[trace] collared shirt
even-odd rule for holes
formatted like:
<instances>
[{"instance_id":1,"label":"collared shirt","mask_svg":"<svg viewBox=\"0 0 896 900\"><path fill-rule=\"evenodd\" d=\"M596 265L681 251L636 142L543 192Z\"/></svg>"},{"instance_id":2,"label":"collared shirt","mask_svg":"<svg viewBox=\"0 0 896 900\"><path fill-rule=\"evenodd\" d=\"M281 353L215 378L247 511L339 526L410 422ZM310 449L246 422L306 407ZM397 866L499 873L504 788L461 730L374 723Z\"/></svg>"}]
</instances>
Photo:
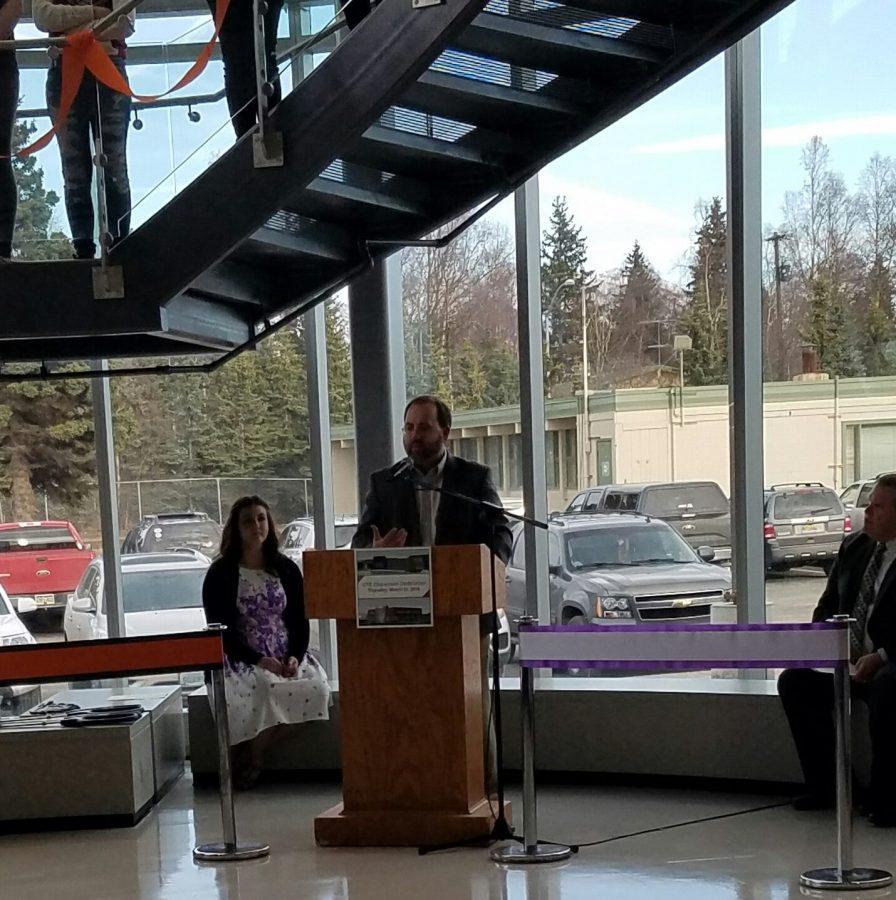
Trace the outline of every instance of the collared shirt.
<instances>
[{"instance_id":1,"label":"collared shirt","mask_svg":"<svg viewBox=\"0 0 896 900\"><path fill-rule=\"evenodd\" d=\"M875 583L875 594L867 609L864 637L864 646L867 653L873 652L873 645L868 632L868 625L877 601L877 595L889 570L891 565L896 559L896 538L885 543L885 550L881 560L881 565ZM877 651L885 663L889 660L885 651L881 648Z\"/></svg>"},{"instance_id":2,"label":"collared shirt","mask_svg":"<svg viewBox=\"0 0 896 900\"><path fill-rule=\"evenodd\" d=\"M416 492L418 515L420 520L421 538L423 546L431 546L435 543L436 529L436 519L441 495L437 491L423 489ZM425 473L415 466L418 477L418 481L435 488L441 488L443 472L447 457L447 451L445 451L437 465Z\"/></svg>"}]
</instances>

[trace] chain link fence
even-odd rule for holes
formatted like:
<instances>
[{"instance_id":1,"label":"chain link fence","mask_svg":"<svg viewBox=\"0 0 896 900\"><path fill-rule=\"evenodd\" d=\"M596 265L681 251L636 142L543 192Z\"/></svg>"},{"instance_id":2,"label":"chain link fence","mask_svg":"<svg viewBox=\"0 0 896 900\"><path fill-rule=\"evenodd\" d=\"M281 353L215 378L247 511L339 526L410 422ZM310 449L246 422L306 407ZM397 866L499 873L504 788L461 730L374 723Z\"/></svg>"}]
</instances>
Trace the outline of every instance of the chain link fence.
<instances>
[{"instance_id":1,"label":"chain link fence","mask_svg":"<svg viewBox=\"0 0 896 900\"><path fill-rule=\"evenodd\" d=\"M153 479L122 481L118 482L119 504L119 526L121 539L146 514L190 511L203 512L222 525L234 500L246 495L257 495L269 502L277 525L282 525L295 518L312 515L312 496L311 477L304 476L291 478L265 477L201 477L178 479ZM98 489L94 486L80 504L62 503L50 493L37 496L37 514L40 518L71 521L86 540L99 550L101 539ZM12 519L12 505L7 495L0 495L0 522Z\"/></svg>"}]
</instances>

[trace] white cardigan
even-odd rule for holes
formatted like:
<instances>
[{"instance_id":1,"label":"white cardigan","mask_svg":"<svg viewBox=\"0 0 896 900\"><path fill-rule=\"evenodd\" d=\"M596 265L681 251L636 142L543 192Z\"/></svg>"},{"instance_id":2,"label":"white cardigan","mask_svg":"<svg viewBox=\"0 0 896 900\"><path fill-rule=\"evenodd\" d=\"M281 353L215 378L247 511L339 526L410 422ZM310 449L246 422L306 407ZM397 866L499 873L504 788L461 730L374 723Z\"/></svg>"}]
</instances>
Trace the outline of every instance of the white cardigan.
<instances>
[{"instance_id":1,"label":"white cardigan","mask_svg":"<svg viewBox=\"0 0 896 900\"><path fill-rule=\"evenodd\" d=\"M55 2L55 0L32 0L32 13L35 26L42 31L59 34L71 33L88 27L108 15L111 10L92 5L90 0L76 0L76 2ZM133 9L120 24L106 31L104 35L108 40L102 43L108 52L112 52L111 40L122 40L133 34L136 14ZM112 0L113 11L123 5L124 0Z\"/></svg>"}]
</instances>

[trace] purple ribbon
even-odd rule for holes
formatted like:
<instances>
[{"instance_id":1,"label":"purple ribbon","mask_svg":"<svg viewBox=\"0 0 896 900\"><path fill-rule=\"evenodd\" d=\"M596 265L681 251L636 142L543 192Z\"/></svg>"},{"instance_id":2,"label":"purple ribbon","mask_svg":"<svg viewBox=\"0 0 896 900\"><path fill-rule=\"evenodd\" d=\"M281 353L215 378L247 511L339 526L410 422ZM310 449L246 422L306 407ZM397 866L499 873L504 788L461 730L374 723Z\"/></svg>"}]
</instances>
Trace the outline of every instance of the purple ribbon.
<instances>
[{"instance_id":1,"label":"purple ribbon","mask_svg":"<svg viewBox=\"0 0 896 900\"><path fill-rule=\"evenodd\" d=\"M710 624L706 623L688 624L672 624L606 625L593 624L583 625L520 625L520 631L533 632L562 632L566 633L579 632L603 632L612 629L627 633L674 632L692 633L709 632L763 632L786 631L837 630L847 628L849 623L828 622L814 623L746 624Z\"/></svg>"},{"instance_id":2,"label":"purple ribbon","mask_svg":"<svg viewBox=\"0 0 896 900\"><path fill-rule=\"evenodd\" d=\"M654 669L679 671L683 670L698 671L713 668L741 669L748 668L837 668L835 661L827 660L710 660L697 662L677 660L665 661L650 660L632 661L564 660L520 660L520 666L524 668L557 668L561 669L578 668L620 670L645 670Z\"/></svg>"}]
</instances>

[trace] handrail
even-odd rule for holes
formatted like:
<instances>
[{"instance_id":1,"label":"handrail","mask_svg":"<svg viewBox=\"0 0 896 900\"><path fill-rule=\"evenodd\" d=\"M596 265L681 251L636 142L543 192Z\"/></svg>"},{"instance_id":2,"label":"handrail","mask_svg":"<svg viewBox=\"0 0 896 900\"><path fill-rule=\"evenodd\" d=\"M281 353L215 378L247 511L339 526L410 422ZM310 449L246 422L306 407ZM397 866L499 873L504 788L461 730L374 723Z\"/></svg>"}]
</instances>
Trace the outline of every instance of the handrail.
<instances>
[{"instance_id":1,"label":"handrail","mask_svg":"<svg viewBox=\"0 0 896 900\"><path fill-rule=\"evenodd\" d=\"M0 50L37 49L66 46L69 36L60 36L58 37L16 39L0 41ZM120 19L126 16L141 4L144 0L127 0L122 6L114 10L93 24L91 30L101 39L102 33L117 25Z\"/></svg>"}]
</instances>

